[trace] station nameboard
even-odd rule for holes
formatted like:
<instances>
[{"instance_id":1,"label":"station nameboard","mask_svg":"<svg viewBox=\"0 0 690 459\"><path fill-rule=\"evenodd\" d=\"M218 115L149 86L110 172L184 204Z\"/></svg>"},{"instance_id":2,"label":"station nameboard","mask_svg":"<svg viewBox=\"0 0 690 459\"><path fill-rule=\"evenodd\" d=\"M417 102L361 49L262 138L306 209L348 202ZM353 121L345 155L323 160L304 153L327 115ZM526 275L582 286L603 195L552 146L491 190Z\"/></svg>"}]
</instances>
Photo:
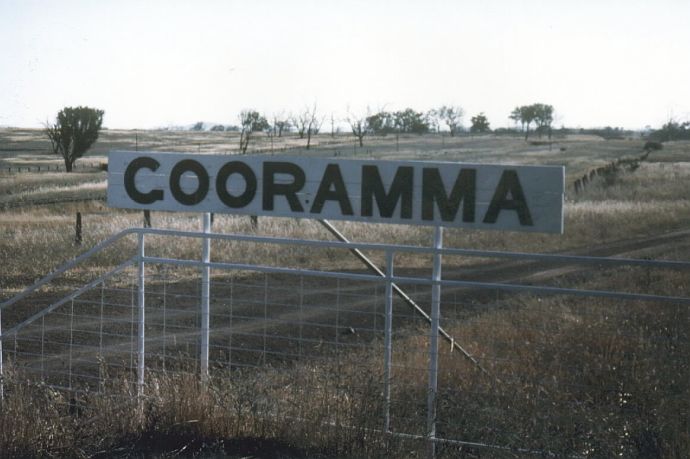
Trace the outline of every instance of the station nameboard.
<instances>
[{"instance_id":1,"label":"station nameboard","mask_svg":"<svg viewBox=\"0 0 690 459\"><path fill-rule=\"evenodd\" d=\"M356 221L538 232L563 233L564 166L528 166L419 161L360 160L277 156L241 156L176 153L114 151L109 154L107 200L110 207L167 211L205 212Z\"/></svg>"}]
</instances>

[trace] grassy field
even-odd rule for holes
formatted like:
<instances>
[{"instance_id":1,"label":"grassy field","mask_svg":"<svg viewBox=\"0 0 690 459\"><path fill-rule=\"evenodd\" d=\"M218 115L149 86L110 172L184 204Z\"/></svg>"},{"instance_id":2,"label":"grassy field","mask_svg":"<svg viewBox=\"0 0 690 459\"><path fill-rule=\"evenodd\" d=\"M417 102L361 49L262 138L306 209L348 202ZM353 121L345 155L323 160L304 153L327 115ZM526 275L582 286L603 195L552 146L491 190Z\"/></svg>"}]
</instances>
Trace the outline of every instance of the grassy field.
<instances>
[{"instance_id":1,"label":"grassy field","mask_svg":"<svg viewBox=\"0 0 690 459\"><path fill-rule=\"evenodd\" d=\"M590 457L685 457L690 448L688 362L690 324L685 306L560 298L509 297L481 299L483 306L468 320L449 321L445 326L464 341L474 355L487 357L489 369L502 383L487 380L475 368L443 351L441 381L454 391L444 394L444 410L455 423L452 435L567 455ZM372 434L372 413L380 410L377 375L371 372L370 379L354 374L355 368L374 368L380 352L360 352L315 368L306 363L279 371L275 369L216 378L210 391L189 375L160 375L146 409L137 419L129 416L136 404L91 396L77 414L67 395L7 377L10 390L0 414L0 456L48 456L137 455L148 448L175 451L223 450L232 457L259 447L287 457L421 457L423 444ZM502 136L450 137L441 135L365 138L365 147L356 148L352 137L319 135L307 151L296 136L278 139L261 138L249 149L261 154L441 160L487 163L566 165L565 231L562 235L446 230L446 247L568 253L608 250L617 256L616 245L687 230L690 220L690 142L667 142L633 170L622 166L610 177L596 177L578 194L572 184L584 174L615 161L642 157L642 139L606 140L593 136L564 136L549 144ZM0 129L0 301L10 297L56 267L123 228L141 225L142 213L108 209L104 202L106 173L93 166L70 174L55 171L7 172L8 168L59 165L38 130ZM107 130L82 163L100 164L110 149L235 153L239 139L233 133ZM687 272L673 273L623 269L603 275L598 270L582 271L555 280L568 286L687 295ZM331 239L315 221L263 218L254 231L247 217L217 215L213 231L320 239ZM213 258L250 257L256 262L321 268L361 269L357 260L329 255L327 251L309 260L292 250L248 252L248 248L218 245ZM430 246L431 229L399 225L336 224L352 240ZM131 243L96 259L53 287L57 292L115 266L122 252L135 253ZM629 256L689 260L688 239L670 244L654 244ZM154 227L199 230L199 215L153 213ZM199 257L199 241L182 242L173 248L153 238L150 253L193 258ZM446 447L439 452L445 457L514 457L523 453ZM412 406L424 389L424 379L409 372L409 387L398 395ZM281 405L284 418L262 419L252 408L265 399ZM343 414L342 422L357 429L325 428L319 423L335 411ZM412 332L395 343L405 349L424 348L423 336ZM423 353L409 352L399 366L405 368L423 368ZM74 245L75 212L83 214L84 240L81 246ZM458 257L449 268L475 268L486 261ZM428 267L428 261L408 256L397 263L408 269ZM311 423L297 424L286 420L307 417ZM317 388L307 395L299 387Z\"/></svg>"},{"instance_id":2,"label":"grassy field","mask_svg":"<svg viewBox=\"0 0 690 459\"><path fill-rule=\"evenodd\" d=\"M446 234L448 247L550 251L572 250L610 241L685 228L690 220L690 207L687 200L690 184L686 178L690 171L690 143L666 144L665 149L654 153L633 174L622 170L610 184L598 178L583 192L576 194L571 184L586 172L617 160L642 156L643 140L608 140L579 136L556 139L553 145L533 145L520 139L488 136L481 137L411 136L397 140L392 136L368 139L363 149L353 149L351 137L317 136L316 146L308 151L296 148L301 141L294 136L275 143L275 154L327 156L334 155L398 159L426 159L488 163L555 164L566 166L565 234L549 235L450 230ZM6 165L57 164L58 160L47 154L48 146L38 130L5 130L0 134L0 181L0 208L4 208L0 229L0 259L6 268L0 284L6 295L23 287L55 266L121 229L142 224L142 214L106 208L104 201L107 173L95 169L68 174L59 172L3 172ZM193 145L202 145L201 151L228 152L237 145L235 133L197 132L136 132L140 147L168 151L195 151ZM354 223L338 224L352 240L375 242L395 240L403 244L430 245L432 236L430 229L395 225L366 225ZM260 234L304 237L321 239L330 237L316 222L261 218ZM106 153L112 148L133 149L134 131L105 131L93 151L79 162L104 162ZM155 227L185 229L199 228L199 217L154 212ZM219 216L215 225L216 231L243 232L249 230L247 217ZM73 244L75 215L78 210L83 215L84 245L78 248ZM267 148L267 139L261 137L255 148Z\"/></svg>"}]
</instances>

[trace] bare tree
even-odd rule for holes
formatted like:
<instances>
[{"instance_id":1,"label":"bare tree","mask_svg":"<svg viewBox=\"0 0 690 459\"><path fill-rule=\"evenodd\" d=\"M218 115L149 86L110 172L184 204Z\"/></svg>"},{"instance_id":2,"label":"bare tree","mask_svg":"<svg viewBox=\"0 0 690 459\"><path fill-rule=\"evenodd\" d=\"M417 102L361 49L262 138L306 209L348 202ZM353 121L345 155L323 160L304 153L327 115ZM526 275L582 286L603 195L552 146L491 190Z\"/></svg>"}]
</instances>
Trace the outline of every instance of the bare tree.
<instances>
[{"instance_id":1,"label":"bare tree","mask_svg":"<svg viewBox=\"0 0 690 459\"><path fill-rule=\"evenodd\" d=\"M347 119L351 127L353 134L359 142L359 146L363 148L363 139L366 134L367 130L366 125L366 119L358 118L354 119Z\"/></svg>"},{"instance_id":2,"label":"bare tree","mask_svg":"<svg viewBox=\"0 0 690 459\"><path fill-rule=\"evenodd\" d=\"M290 118L291 125L295 127L297 133L300 139L303 139L305 135L307 127L307 123L308 121L306 117L301 115L291 115Z\"/></svg>"},{"instance_id":3,"label":"bare tree","mask_svg":"<svg viewBox=\"0 0 690 459\"><path fill-rule=\"evenodd\" d=\"M366 115L353 115L348 109L348 114L347 121L350 126L352 132L355 137L358 141L360 147L363 147L363 138L367 133L369 129L369 125L368 121L370 116L368 110Z\"/></svg>"},{"instance_id":4,"label":"bare tree","mask_svg":"<svg viewBox=\"0 0 690 459\"><path fill-rule=\"evenodd\" d=\"M278 134L277 137L282 137L283 131L287 132L291 127L290 116L285 116L283 112L273 115L273 127L274 135Z\"/></svg>"},{"instance_id":5,"label":"bare tree","mask_svg":"<svg viewBox=\"0 0 690 459\"><path fill-rule=\"evenodd\" d=\"M306 148L309 150L312 136L318 134L325 117L319 118L317 114L317 106L315 102L312 107L307 107L297 116L292 118L301 140L306 135L307 137L307 143Z\"/></svg>"}]
</instances>

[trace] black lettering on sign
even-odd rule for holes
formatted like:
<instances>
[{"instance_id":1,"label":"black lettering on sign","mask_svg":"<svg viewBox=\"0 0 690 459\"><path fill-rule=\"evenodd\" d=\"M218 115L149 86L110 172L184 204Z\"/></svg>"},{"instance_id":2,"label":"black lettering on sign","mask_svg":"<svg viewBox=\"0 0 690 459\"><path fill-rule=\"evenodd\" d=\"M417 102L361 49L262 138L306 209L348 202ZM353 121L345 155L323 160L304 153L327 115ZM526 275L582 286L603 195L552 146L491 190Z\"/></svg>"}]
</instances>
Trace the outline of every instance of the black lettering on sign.
<instances>
[{"instance_id":1,"label":"black lettering on sign","mask_svg":"<svg viewBox=\"0 0 690 459\"><path fill-rule=\"evenodd\" d=\"M223 165L219 171L216 180L216 190L219 197L222 202L229 207L234 208L242 208L249 204L255 196L257 189L257 181L256 176L251 168L247 164L237 161L233 161ZM245 189L243 193L237 196L231 194L227 189L227 181L233 174L237 174L241 176L245 183Z\"/></svg>"},{"instance_id":2,"label":"black lettering on sign","mask_svg":"<svg viewBox=\"0 0 690 459\"><path fill-rule=\"evenodd\" d=\"M517 212L518 218L521 225L526 226L533 226L533 222L519 178L516 170L505 170L502 174L483 221L485 223L492 224L496 222L500 211L505 210L513 210Z\"/></svg>"},{"instance_id":3,"label":"black lettering on sign","mask_svg":"<svg viewBox=\"0 0 690 459\"><path fill-rule=\"evenodd\" d=\"M141 169L148 169L155 172L159 168L160 164L157 160L149 157L139 157L130 162L126 169L124 176L124 184L127 195L135 202L141 204L151 204L164 198L164 191L159 189L154 189L147 193L142 193L136 188L135 179L137 172Z\"/></svg>"},{"instance_id":4,"label":"black lettering on sign","mask_svg":"<svg viewBox=\"0 0 690 459\"><path fill-rule=\"evenodd\" d=\"M398 168L388 193L385 190L379 172L378 167L374 165L363 165L362 170L361 199L361 216L373 216L373 200L375 197L380 216L388 218L392 217L398 202L401 202L401 207L400 214L401 218L412 219L413 167L407 166L403 166Z\"/></svg>"},{"instance_id":5,"label":"black lettering on sign","mask_svg":"<svg viewBox=\"0 0 690 459\"><path fill-rule=\"evenodd\" d=\"M197 161L189 159L178 162L173 168L170 175L170 188L174 198L183 205L195 205L201 202L207 195L209 188L209 177L207 172L203 166ZM197 176L198 182L197 189L193 192L188 194L183 191L180 185L181 177L187 172L192 172Z\"/></svg>"},{"instance_id":6,"label":"black lettering on sign","mask_svg":"<svg viewBox=\"0 0 690 459\"><path fill-rule=\"evenodd\" d=\"M422 220L434 220L434 203L436 203L443 221L450 222L455 220L461 201L463 205L462 222L474 222L475 216L476 186L476 169L460 169L449 197L447 193L438 168L423 168L422 200Z\"/></svg>"},{"instance_id":7,"label":"black lettering on sign","mask_svg":"<svg viewBox=\"0 0 690 459\"><path fill-rule=\"evenodd\" d=\"M326 200L339 202L341 215L353 215L353 210L339 166L336 164L329 164L325 170L310 211L312 213L320 213Z\"/></svg>"},{"instance_id":8,"label":"black lettering on sign","mask_svg":"<svg viewBox=\"0 0 690 459\"><path fill-rule=\"evenodd\" d=\"M292 163L284 162L265 162L263 169L263 191L262 189L263 200L262 204L263 210L274 210L274 197L277 195L284 195L290 206L291 211L296 212L303 212L304 210L296 194L303 188L305 181L305 175L303 170L298 166ZM284 174L291 175L293 179L292 183L275 183L275 174Z\"/></svg>"}]
</instances>

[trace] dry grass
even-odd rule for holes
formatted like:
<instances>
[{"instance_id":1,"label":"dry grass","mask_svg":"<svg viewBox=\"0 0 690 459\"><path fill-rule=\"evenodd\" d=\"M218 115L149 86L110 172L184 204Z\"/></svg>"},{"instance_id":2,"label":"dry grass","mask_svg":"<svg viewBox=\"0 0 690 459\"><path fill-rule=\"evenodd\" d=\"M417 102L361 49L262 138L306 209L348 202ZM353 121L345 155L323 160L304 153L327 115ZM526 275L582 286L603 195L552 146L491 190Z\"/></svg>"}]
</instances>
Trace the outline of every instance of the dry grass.
<instances>
[{"instance_id":1,"label":"dry grass","mask_svg":"<svg viewBox=\"0 0 690 459\"><path fill-rule=\"evenodd\" d=\"M508 297L489 305L487 311L469 320L446 319L443 325L490 371L488 377L444 346L440 349L439 436L552 453L559 457L683 457L690 447L687 417L690 407L688 352L690 348L689 315L685 306L560 298ZM374 341L367 350L341 354L338 358L299 362L285 367L215 373L210 385L204 386L193 373L148 373L144 409L138 409L131 380L110 374L109 384L90 393L73 396L29 383L11 372L5 384L8 393L0 418L0 449L15 457L117 455L173 453L186 448L187 453L230 450L246 439L259 439L279 457L424 457L424 442L395 439L378 433L382 425L381 343ZM428 338L424 329L409 329L396 342L393 377L393 426L396 431L414 432L424 424ZM515 457L516 451L439 446L439 457ZM621 272L586 287L615 287L644 281L644 273ZM679 275L664 278L668 284L684 284L686 277Z\"/></svg>"},{"instance_id":2,"label":"dry grass","mask_svg":"<svg viewBox=\"0 0 690 459\"><path fill-rule=\"evenodd\" d=\"M687 309L680 306L557 298L505 297L488 303L470 319L444 322L444 326L483 362L493 376L489 379L443 346L440 373L442 428L446 437L592 457L684 457L690 448L687 356L690 346ZM217 374L208 388L188 374L148 374L146 407L136 418L137 402L126 374L101 393L83 394L76 398L30 383L9 370L0 420L0 456L7 457L131 455L173 445L168 451L233 450L235 439L261 439L286 457L423 457L424 444L386 438L367 429L380 429L381 398L380 343L372 343L371 351L344 355L339 359L297 363L287 368ZM565 234L561 236L454 230L445 231L447 247L551 252L576 249L623 239L685 228L690 220L688 144L678 142L655 154L635 172L620 173L611 184L597 179L582 194L567 193ZM141 223L140 212L112 211L98 201L57 206L24 207L2 212L0 223L0 296L4 299L57 266L118 231ZM569 180L618 158L640 156L642 141L604 141L594 138L561 138L552 150L507 138L407 138L365 139L365 150L354 152L380 158L420 158L488 162L566 164ZM0 202L20 202L52 196L89 197L102 192L103 173L76 174L13 174L0 177ZM260 245L214 243L214 260L250 259L261 264L348 269L361 269L357 261L328 250L308 254L292 248L276 251ZM686 295L687 274L651 274L642 270L622 270L608 275L581 273L573 285ZM426 352L405 352L398 355L396 381L406 381L396 388L396 420L417 420L424 409ZM352 240L429 246L433 236L430 228L339 222L337 226ZM220 151L230 134L139 133L139 147L184 151ZM313 239L331 239L315 221L261 218L258 234ZM75 271L57 288L98 275L134 253L134 239L128 240ZM32 132L20 131L0 134L0 141L28 145L28 154L3 153L0 164L37 162L36 149L45 148ZM182 239L173 244L151 236L147 247L151 254L199 259L200 241ZM200 230L199 216L153 213L154 227ZM246 234L252 231L248 217L217 216L214 231ZM513 457L517 453L440 447L441 457ZM312 155L350 154L351 140L322 138ZM102 155L105 148L131 148L132 132L106 132L95 155ZM427 349L424 331L411 329L394 344L401 349ZM84 214L84 244L74 246L74 213ZM428 260L401 257L395 261L402 267L428 266ZM667 254L654 254L687 260L686 248ZM300 140L290 137L281 146L298 145ZM476 261L464 258L456 263L466 266Z\"/></svg>"}]
</instances>

